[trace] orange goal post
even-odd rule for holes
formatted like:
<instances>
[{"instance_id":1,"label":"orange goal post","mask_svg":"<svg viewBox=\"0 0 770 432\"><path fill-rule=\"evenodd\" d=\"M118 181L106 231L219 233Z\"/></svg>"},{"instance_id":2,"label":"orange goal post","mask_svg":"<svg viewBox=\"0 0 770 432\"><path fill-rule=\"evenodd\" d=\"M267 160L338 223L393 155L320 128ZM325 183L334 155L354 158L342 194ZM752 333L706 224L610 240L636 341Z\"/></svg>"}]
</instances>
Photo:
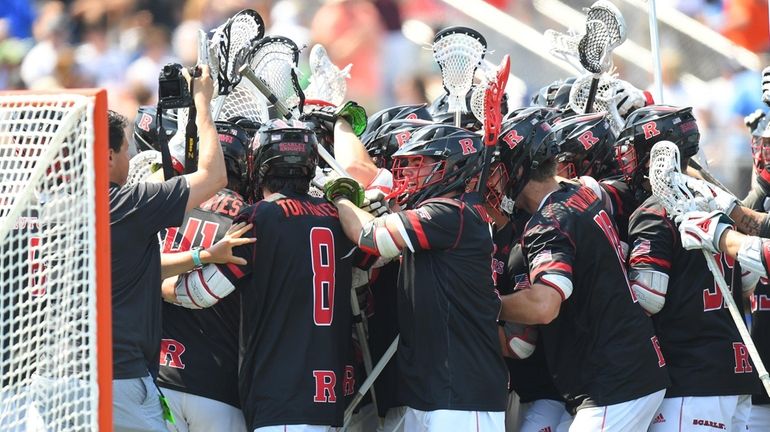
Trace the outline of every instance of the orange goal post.
<instances>
[{"instance_id":1,"label":"orange goal post","mask_svg":"<svg viewBox=\"0 0 770 432\"><path fill-rule=\"evenodd\" d=\"M51 92L0 92L0 431L30 430L61 431L84 430L111 431L112 377L110 240L108 189L109 177L109 158L106 90L67 90Z\"/></svg>"}]
</instances>

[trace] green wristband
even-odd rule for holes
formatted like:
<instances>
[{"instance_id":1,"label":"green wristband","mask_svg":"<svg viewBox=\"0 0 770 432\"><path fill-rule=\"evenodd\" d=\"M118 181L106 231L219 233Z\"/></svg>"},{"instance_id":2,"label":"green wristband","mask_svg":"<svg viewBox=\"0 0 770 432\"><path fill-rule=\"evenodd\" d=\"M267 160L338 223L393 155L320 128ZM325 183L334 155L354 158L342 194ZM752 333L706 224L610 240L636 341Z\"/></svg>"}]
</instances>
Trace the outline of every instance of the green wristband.
<instances>
[{"instance_id":1,"label":"green wristband","mask_svg":"<svg viewBox=\"0 0 770 432\"><path fill-rule=\"evenodd\" d=\"M203 265L200 258L200 253L202 249L203 248L197 247L195 247L191 249L193 262L194 262L195 268L199 268L203 266Z\"/></svg>"}]
</instances>

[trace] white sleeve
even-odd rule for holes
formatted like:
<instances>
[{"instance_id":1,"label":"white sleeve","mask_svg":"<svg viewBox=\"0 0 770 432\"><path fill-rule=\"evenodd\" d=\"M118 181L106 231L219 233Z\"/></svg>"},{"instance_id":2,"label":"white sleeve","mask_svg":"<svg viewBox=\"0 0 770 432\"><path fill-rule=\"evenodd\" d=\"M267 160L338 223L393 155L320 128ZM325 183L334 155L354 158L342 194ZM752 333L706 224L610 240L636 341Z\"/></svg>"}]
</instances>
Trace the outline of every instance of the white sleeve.
<instances>
[{"instance_id":1,"label":"white sleeve","mask_svg":"<svg viewBox=\"0 0 770 432\"><path fill-rule=\"evenodd\" d=\"M234 286L224 274L219 271L217 265L209 264L201 268L180 276L175 286L175 292L178 305L191 309L200 309L212 306L231 293L235 288Z\"/></svg>"},{"instance_id":2,"label":"white sleeve","mask_svg":"<svg viewBox=\"0 0 770 432\"><path fill-rule=\"evenodd\" d=\"M393 185L393 178L392 174L388 169L380 168L375 176L371 181L365 188L366 190L375 189L381 190L384 194L388 195L392 191Z\"/></svg>"}]
</instances>

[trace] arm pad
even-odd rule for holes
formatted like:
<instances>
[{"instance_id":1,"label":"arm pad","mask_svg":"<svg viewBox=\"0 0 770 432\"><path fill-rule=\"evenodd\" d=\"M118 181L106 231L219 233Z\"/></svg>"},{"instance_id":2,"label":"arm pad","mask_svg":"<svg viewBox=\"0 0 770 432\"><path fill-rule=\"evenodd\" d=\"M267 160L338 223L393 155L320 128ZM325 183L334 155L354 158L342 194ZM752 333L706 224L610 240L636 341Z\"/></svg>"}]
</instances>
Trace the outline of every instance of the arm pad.
<instances>
[{"instance_id":1,"label":"arm pad","mask_svg":"<svg viewBox=\"0 0 770 432\"><path fill-rule=\"evenodd\" d=\"M175 287L175 291L177 302L180 306L190 309L200 309L212 306L232 292L235 288L223 273L220 272L217 266L213 264L210 264L179 277Z\"/></svg>"},{"instance_id":2,"label":"arm pad","mask_svg":"<svg viewBox=\"0 0 770 432\"><path fill-rule=\"evenodd\" d=\"M386 258L394 258L400 254L400 249L395 242L389 230L385 225L385 218L393 215L381 217L377 217L364 225L359 236L358 245L362 250L370 254Z\"/></svg>"},{"instance_id":3,"label":"arm pad","mask_svg":"<svg viewBox=\"0 0 770 432\"><path fill-rule=\"evenodd\" d=\"M742 242L737 255L737 260L743 269L760 275L761 276L767 276L767 271L762 259L763 240L761 238L753 236L749 236Z\"/></svg>"},{"instance_id":4,"label":"arm pad","mask_svg":"<svg viewBox=\"0 0 770 432\"><path fill-rule=\"evenodd\" d=\"M657 313L661 310L665 303L665 297L669 280L669 276L663 273L652 270L630 270L629 275L632 290L636 296L640 305L648 314L652 315Z\"/></svg>"}]
</instances>

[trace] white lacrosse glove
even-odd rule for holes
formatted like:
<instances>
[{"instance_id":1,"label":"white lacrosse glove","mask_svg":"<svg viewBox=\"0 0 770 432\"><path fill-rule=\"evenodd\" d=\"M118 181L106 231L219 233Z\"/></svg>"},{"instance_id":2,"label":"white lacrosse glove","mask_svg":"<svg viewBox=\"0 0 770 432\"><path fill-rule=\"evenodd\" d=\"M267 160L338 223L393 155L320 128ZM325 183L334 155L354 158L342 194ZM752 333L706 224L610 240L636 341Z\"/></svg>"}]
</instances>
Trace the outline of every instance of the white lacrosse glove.
<instances>
[{"instance_id":1,"label":"white lacrosse glove","mask_svg":"<svg viewBox=\"0 0 770 432\"><path fill-rule=\"evenodd\" d=\"M536 327L517 323L506 322L503 327L509 351L513 358L518 359L524 359L529 357L535 352L538 335L538 331Z\"/></svg>"},{"instance_id":2,"label":"white lacrosse glove","mask_svg":"<svg viewBox=\"0 0 770 432\"><path fill-rule=\"evenodd\" d=\"M624 117L634 110L645 106L647 102L644 92L626 81L617 79L618 84L616 88L615 93L612 98L612 102L619 114Z\"/></svg>"},{"instance_id":3,"label":"white lacrosse glove","mask_svg":"<svg viewBox=\"0 0 770 432\"><path fill-rule=\"evenodd\" d=\"M376 217L382 216L391 212L385 199L385 193L378 189L370 189L365 191L365 198L363 203L360 208Z\"/></svg>"},{"instance_id":4,"label":"white lacrosse glove","mask_svg":"<svg viewBox=\"0 0 770 432\"><path fill-rule=\"evenodd\" d=\"M734 195L708 182L688 176L686 180L688 186L691 190L700 192L705 195L709 193L712 196L703 196L708 202L708 209L711 211L720 211L729 216L736 205L739 205L739 201Z\"/></svg>"},{"instance_id":5,"label":"white lacrosse glove","mask_svg":"<svg viewBox=\"0 0 770 432\"><path fill-rule=\"evenodd\" d=\"M723 213L719 211L713 211L709 213L697 211L692 211L676 217L676 221L679 225L682 246L687 250L702 249L712 253L719 253L719 241L723 233L728 229L733 229L733 221Z\"/></svg>"}]
</instances>

